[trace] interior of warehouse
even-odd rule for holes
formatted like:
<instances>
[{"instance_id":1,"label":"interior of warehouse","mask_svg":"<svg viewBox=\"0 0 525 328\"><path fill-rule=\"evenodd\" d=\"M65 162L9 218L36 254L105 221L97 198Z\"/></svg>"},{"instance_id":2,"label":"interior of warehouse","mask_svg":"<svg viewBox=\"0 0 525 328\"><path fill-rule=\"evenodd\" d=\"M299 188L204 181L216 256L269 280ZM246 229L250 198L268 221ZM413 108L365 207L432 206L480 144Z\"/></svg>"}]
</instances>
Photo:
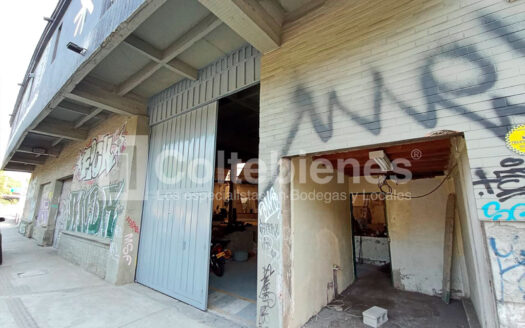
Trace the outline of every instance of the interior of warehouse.
<instances>
[{"instance_id":1,"label":"interior of warehouse","mask_svg":"<svg viewBox=\"0 0 525 328\"><path fill-rule=\"evenodd\" d=\"M291 273L291 326L316 327L320 319L329 319L335 324L361 323L361 313L375 305L388 310L389 322L417 327L435 325L468 326L468 320L475 320L475 312L465 311L465 307L480 302L472 288L476 275L471 252L472 242L470 235L468 203L463 175L469 170L462 135L440 135L394 144L376 145L360 149L344 150L291 158L292 167L299 167L301 161L306 161L308 166L320 160L327 167L329 161L334 169L320 175L321 178L334 177L319 183L310 176L305 179L294 175L289 186L293 196L290 203L291 217L291 261L285 264ZM364 177L364 164L371 158L370 154L381 150L390 163L400 158L406 158L412 179L403 182L403 175L396 172L400 165L382 173L381 164L377 163L371 166L377 169L375 174ZM358 166L337 166L337 161L344 161L351 158L358 160ZM422 157L413 158L414 148L423 153ZM344 179L337 178L339 174L344 174Z\"/></svg>"},{"instance_id":2,"label":"interior of warehouse","mask_svg":"<svg viewBox=\"0 0 525 328\"><path fill-rule=\"evenodd\" d=\"M211 238L211 266L209 282L208 308L243 324L253 325L256 315L257 271L258 171L259 117L259 86L257 85L219 100L217 131L217 147ZM218 253L221 258L223 268L217 270L212 266Z\"/></svg>"}]
</instances>

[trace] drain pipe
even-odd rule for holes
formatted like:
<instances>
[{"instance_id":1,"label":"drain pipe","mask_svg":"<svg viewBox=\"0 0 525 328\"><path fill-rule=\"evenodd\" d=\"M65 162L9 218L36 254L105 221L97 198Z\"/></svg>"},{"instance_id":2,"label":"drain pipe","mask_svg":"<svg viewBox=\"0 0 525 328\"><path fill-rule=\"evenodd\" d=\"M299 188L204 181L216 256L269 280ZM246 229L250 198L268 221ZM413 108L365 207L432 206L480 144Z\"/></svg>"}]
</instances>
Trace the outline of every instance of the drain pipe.
<instances>
[{"instance_id":1,"label":"drain pipe","mask_svg":"<svg viewBox=\"0 0 525 328\"><path fill-rule=\"evenodd\" d=\"M337 298L338 296L338 290L337 275L337 271L340 271L341 269L338 265L334 264L333 267L333 282L334 294L334 298Z\"/></svg>"}]
</instances>

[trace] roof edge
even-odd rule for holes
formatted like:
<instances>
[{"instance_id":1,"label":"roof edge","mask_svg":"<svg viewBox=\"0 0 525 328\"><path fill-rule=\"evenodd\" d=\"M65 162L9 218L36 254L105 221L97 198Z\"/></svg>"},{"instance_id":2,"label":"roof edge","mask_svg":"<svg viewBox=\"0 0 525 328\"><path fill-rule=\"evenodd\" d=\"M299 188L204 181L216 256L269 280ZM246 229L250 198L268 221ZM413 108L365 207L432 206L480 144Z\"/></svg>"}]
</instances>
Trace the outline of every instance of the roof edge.
<instances>
[{"instance_id":1,"label":"roof edge","mask_svg":"<svg viewBox=\"0 0 525 328\"><path fill-rule=\"evenodd\" d=\"M30 61L27 69L20 89L9 121L10 127L12 128L13 123L20 106L21 101L28 85L29 75L37 65L42 55L54 32L58 26L64 14L71 2L71 0L59 0L58 4L53 12L49 22L46 26L38 42Z\"/></svg>"}]
</instances>

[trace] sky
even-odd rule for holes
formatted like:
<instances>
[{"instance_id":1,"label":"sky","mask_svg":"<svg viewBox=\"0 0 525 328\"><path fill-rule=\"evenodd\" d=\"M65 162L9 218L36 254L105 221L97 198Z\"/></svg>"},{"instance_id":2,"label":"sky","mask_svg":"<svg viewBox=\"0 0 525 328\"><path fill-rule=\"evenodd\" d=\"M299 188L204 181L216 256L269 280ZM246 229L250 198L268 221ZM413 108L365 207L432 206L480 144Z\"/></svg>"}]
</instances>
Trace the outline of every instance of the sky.
<instances>
[{"instance_id":1,"label":"sky","mask_svg":"<svg viewBox=\"0 0 525 328\"><path fill-rule=\"evenodd\" d=\"M59 0L26 0L4 1L0 1L0 11L3 15L0 21L0 35L2 42L2 46L0 49L0 154L2 159L6 149L10 128L9 123L10 115L14 107L20 88L17 84L22 82L26 71L36 46L47 23L43 18L51 16Z\"/></svg>"}]
</instances>

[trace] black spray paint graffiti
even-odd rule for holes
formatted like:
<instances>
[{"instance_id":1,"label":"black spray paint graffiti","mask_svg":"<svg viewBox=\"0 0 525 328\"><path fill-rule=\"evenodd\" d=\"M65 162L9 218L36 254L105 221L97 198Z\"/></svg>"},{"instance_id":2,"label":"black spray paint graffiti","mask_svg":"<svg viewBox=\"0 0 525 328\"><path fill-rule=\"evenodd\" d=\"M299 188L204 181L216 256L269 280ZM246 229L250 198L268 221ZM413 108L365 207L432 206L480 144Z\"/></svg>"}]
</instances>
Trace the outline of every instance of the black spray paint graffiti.
<instances>
[{"instance_id":1,"label":"black spray paint graffiti","mask_svg":"<svg viewBox=\"0 0 525 328\"><path fill-rule=\"evenodd\" d=\"M101 138L94 138L86 148L81 151L76 167L75 175L79 181L87 181L95 179L105 173L109 173L116 164L120 155L125 149L126 145L125 136L125 125L113 134L109 135L105 135Z\"/></svg>"},{"instance_id":2,"label":"black spray paint graffiti","mask_svg":"<svg viewBox=\"0 0 525 328\"><path fill-rule=\"evenodd\" d=\"M271 284L270 280L275 271L270 263L265 267L263 267L263 277L261 281L262 286L259 295L259 299L260 309L258 325L261 328L266 326L270 309L275 308L276 302L276 297L275 293L271 291Z\"/></svg>"},{"instance_id":3,"label":"black spray paint graffiti","mask_svg":"<svg viewBox=\"0 0 525 328\"><path fill-rule=\"evenodd\" d=\"M496 170L492 172L494 178L488 178L485 171L480 168L476 169L475 174L478 180L473 182L474 185L482 185L488 194L493 195L495 194L499 201L500 202L504 202L517 196L525 195L525 170L524 159L518 158L505 158L500 163L501 170ZM479 195L483 196L484 192L480 190ZM498 189L496 194L494 188Z\"/></svg>"},{"instance_id":4,"label":"black spray paint graffiti","mask_svg":"<svg viewBox=\"0 0 525 328\"><path fill-rule=\"evenodd\" d=\"M264 236L270 236L276 238L278 237L280 233L279 228L280 230L280 227L278 223L261 223L263 222L259 223L259 233Z\"/></svg>"},{"instance_id":5,"label":"black spray paint graffiti","mask_svg":"<svg viewBox=\"0 0 525 328\"><path fill-rule=\"evenodd\" d=\"M279 259L280 255L278 251L274 246L275 242L278 238L280 234L280 223L265 223L261 221L259 224L259 228L260 242L262 248L270 255L273 260Z\"/></svg>"},{"instance_id":6,"label":"black spray paint graffiti","mask_svg":"<svg viewBox=\"0 0 525 328\"><path fill-rule=\"evenodd\" d=\"M518 288L523 295L523 299L525 299L525 249L520 249L519 243L520 239L519 236L514 236L511 243L507 248L507 250L498 249L496 243L496 239L492 237L489 239L491 248L497 260L500 278L500 301L503 302L505 289L504 276L516 270L521 270L522 273L519 277L516 282Z\"/></svg>"},{"instance_id":7,"label":"black spray paint graffiti","mask_svg":"<svg viewBox=\"0 0 525 328\"><path fill-rule=\"evenodd\" d=\"M342 103L335 91L330 91L327 96L328 104L327 110L317 108L313 100L313 94L305 85L300 85L295 89L293 102L302 110L297 112L283 147L279 153L279 157L285 156L289 153L290 147L298 132L303 117L308 116L315 130L321 141L326 143L333 137L334 110L337 109L350 119L357 123L375 135L379 135L382 129L381 118L384 100L388 100L397 104L404 113L418 124L427 129L434 128L438 124L437 111L444 110L451 111L472 121L487 129L488 132L503 140L506 132L511 124L510 116L525 116L525 105L512 105L507 97L495 94L490 97L495 119L488 119L471 110L459 102L458 98L483 94L491 91L497 80L497 72L493 63L479 52L475 45L470 44L462 45L456 43L426 57L420 74L419 81L426 105L425 109L421 111L401 100L386 86L381 72L372 69L372 74L374 86L374 113L369 117L359 114L359 109L352 110L348 105ZM435 66L442 60L461 60L478 68L481 80L474 83L450 83L440 80L434 73ZM484 28L510 47L514 51L525 56L525 41L514 36L510 38L512 32L504 26L503 22L492 15L486 15L479 18ZM279 172L278 168L272 175L270 180L263 190L263 197L270 189L277 179ZM327 117L325 124L320 113L326 113Z\"/></svg>"},{"instance_id":8,"label":"black spray paint graffiti","mask_svg":"<svg viewBox=\"0 0 525 328\"><path fill-rule=\"evenodd\" d=\"M119 212L119 199L124 187L124 182L118 182L104 187L100 187L96 184L92 185L89 189L85 189L71 192L69 202L69 220L66 227L67 230L96 235L111 238L113 237L116 222Z\"/></svg>"}]
</instances>

